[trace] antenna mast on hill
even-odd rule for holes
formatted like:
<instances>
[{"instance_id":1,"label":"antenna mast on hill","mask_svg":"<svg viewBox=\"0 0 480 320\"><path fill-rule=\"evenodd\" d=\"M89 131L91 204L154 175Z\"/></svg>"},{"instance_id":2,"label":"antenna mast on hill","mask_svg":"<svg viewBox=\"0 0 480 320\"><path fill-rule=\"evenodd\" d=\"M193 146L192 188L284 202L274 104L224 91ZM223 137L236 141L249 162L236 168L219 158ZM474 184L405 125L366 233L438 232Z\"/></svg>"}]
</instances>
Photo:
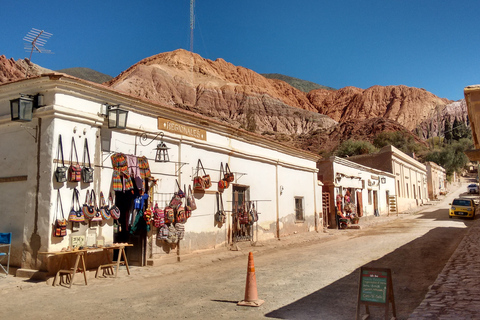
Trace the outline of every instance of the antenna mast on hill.
<instances>
[{"instance_id":1,"label":"antenna mast on hill","mask_svg":"<svg viewBox=\"0 0 480 320\"><path fill-rule=\"evenodd\" d=\"M193 41L194 35L195 19L194 12L195 0L190 0L190 52L193 52Z\"/></svg>"},{"instance_id":2,"label":"antenna mast on hill","mask_svg":"<svg viewBox=\"0 0 480 320\"><path fill-rule=\"evenodd\" d=\"M30 50L30 55L29 60L31 63L31 58L34 50L40 53L52 53L51 51L43 48L47 41L53 34L38 29L32 28L22 40L26 41L24 48L27 52ZM28 74L28 68L27 66L26 77Z\"/></svg>"}]
</instances>

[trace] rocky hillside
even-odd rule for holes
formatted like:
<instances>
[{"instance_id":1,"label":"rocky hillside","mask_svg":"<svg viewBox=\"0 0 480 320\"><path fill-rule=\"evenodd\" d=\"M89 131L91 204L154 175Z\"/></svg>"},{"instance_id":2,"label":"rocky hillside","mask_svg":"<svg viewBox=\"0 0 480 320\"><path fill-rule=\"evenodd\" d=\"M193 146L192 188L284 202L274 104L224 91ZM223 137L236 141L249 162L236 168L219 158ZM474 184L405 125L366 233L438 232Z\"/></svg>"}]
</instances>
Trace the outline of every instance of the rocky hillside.
<instances>
[{"instance_id":1,"label":"rocky hillside","mask_svg":"<svg viewBox=\"0 0 480 320\"><path fill-rule=\"evenodd\" d=\"M20 59L16 61L13 58L7 59L5 55L0 55L0 84L3 83L17 80L39 75L45 73L52 72L51 70L41 67L33 63L27 59Z\"/></svg>"},{"instance_id":2,"label":"rocky hillside","mask_svg":"<svg viewBox=\"0 0 480 320\"><path fill-rule=\"evenodd\" d=\"M145 59L134 65L106 84L118 90L203 114L229 123L235 126L262 133L267 132L276 132L290 135L306 133L321 128L333 127L337 124L330 117L320 114L307 98L306 94L280 80L268 79L253 71L246 68L236 66L221 59L213 61L203 58L196 54L183 50L159 54Z\"/></svg>"},{"instance_id":3,"label":"rocky hillside","mask_svg":"<svg viewBox=\"0 0 480 320\"><path fill-rule=\"evenodd\" d=\"M431 111L427 119L426 119L419 124L417 128L416 133L420 136L425 139L432 137L439 136L443 136L446 121L449 121L452 126L455 119L456 119L465 123L469 126L468 113L466 103L464 99L463 99L458 101L452 102L448 104L439 106Z\"/></svg>"},{"instance_id":4,"label":"rocky hillside","mask_svg":"<svg viewBox=\"0 0 480 320\"><path fill-rule=\"evenodd\" d=\"M317 108L318 112L329 116L339 122L343 122L351 120L365 120L379 117L395 121L404 126L409 130L413 130L424 120L428 119L434 110L438 107L443 107L452 101L446 99L442 99L423 89L409 87L401 85L399 86L374 86L364 90L353 87L347 87L334 91L320 89L314 90L308 93L309 101Z\"/></svg>"},{"instance_id":5,"label":"rocky hillside","mask_svg":"<svg viewBox=\"0 0 480 320\"><path fill-rule=\"evenodd\" d=\"M108 81L114 78L110 76L99 72L89 68L77 67L74 68L70 68L58 70L55 71L57 72L64 73L78 78L90 81L97 83L103 83Z\"/></svg>"},{"instance_id":6,"label":"rocky hillside","mask_svg":"<svg viewBox=\"0 0 480 320\"><path fill-rule=\"evenodd\" d=\"M268 74L260 74L263 76L269 79L276 79L281 80L296 88L297 89L306 93L316 89L321 89L336 90L336 89L308 81L288 76L276 73L272 73Z\"/></svg>"},{"instance_id":7,"label":"rocky hillside","mask_svg":"<svg viewBox=\"0 0 480 320\"><path fill-rule=\"evenodd\" d=\"M376 86L366 89L347 87L338 90L316 89L306 93L279 79L269 79L251 70L229 63L222 59L212 60L205 59L198 55L184 50L177 50L163 53L142 60L103 85L160 103L172 105L224 121L234 126L266 135L276 139L314 152L331 151L342 141L352 138L372 141L376 133L384 131L417 131L422 138L430 137L436 130L440 132L446 118L453 122L454 116L467 122L467 113L464 101L454 102L440 98L423 89L401 86ZM0 55L0 83L24 78L28 66L29 76L42 73L42 68L26 60L15 61ZM51 71L43 68L44 72Z\"/></svg>"},{"instance_id":8,"label":"rocky hillside","mask_svg":"<svg viewBox=\"0 0 480 320\"><path fill-rule=\"evenodd\" d=\"M399 131L404 132L404 134L412 136L419 144L424 142L417 136L410 132L403 126L397 122L389 119L379 117L362 120L348 120L344 122L341 122L331 130L325 131L317 130L298 137L293 142L296 147L316 153L326 152L330 152L334 150L343 142L350 139L361 140L368 141L372 143L376 135L385 131Z\"/></svg>"}]
</instances>

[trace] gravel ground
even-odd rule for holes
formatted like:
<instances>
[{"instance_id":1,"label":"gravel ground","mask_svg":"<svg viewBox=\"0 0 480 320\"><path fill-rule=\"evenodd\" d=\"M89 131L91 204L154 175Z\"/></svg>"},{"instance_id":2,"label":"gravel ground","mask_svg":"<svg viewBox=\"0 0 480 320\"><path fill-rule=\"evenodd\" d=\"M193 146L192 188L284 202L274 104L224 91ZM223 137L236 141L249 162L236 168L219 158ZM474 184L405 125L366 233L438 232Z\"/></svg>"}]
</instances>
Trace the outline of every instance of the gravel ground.
<instances>
[{"instance_id":1,"label":"gravel ground","mask_svg":"<svg viewBox=\"0 0 480 320\"><path fill-rule=\"evenodd\" d=\"M366 265L391 269L398 320L406 319L422 301L433 283L474 221L458 219L448 219L448 202L465 189L463 185L444 199L405 214L376 218L361 222L362 228L358 230L328 230L318 233L299 234L279 240L272 240L253 247L248 243L240 243L238 252L222 249L189 256L179 263L150 267L132 267L130 277L122 267L117 278L94 278L90 272L88 286L83 285L83 277L78 276L71 289L26 281L13 277L0 280L0 292L2 299L2 319L49 319L53 316L71 319L120 319L143 318L204 319L208 318L249 319L273 318L290 319L354 319L357 301L359 268ZM259 308L241 307L235 304L244 298L248 256L249 251L253 252L259 299L266 300ZM371 307L372 319L381 318L383 310Z\"/></svg>"}]
</instances>

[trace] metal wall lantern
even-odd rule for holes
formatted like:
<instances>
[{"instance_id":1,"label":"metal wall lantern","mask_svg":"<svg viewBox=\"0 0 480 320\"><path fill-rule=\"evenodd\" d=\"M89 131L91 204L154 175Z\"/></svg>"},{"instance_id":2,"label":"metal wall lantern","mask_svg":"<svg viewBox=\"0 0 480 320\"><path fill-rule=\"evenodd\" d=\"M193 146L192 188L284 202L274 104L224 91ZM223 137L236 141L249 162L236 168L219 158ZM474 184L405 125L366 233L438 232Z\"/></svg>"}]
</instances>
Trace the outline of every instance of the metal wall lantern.
<instances>
[{"instance_id":1,"label":"metal wall lantern","mask_svg":"<svg viewBox=\"0 0 480 320\"><path fill-rule=\"evenodd\" d=\"M11 121L31 121L33 117L33 109L43 106L43 94L38 94L34 96L33 95L21 94L20 98L10 100L11 116Z\"/></svg>"},{"instance_id":2,"label":"metal wall lantern","mask_svg":"<svg viewBox=\"0 0 480 320\"><path fill-rule=\"evenodd\" d=\"M163 141L163 134L162 132L161 137L162 137L160 143L158 143L156 149L156 153L155 162L169 162L168 148L169 149Z\"/></svg>"},{"instance_id":3,"label":"metal wall lantern","mask_svg":"<svg viewBox=\"0 0 480 320\"><path fill-rule=\"evenodd\" d=\"M119 105L112 105L106 104L107 108L107 110L108 128L125 129L127 124L128 111L120 108Z\"/></svg>"},{"instance_id":4,"label":"metal wall lantern","mask_svg":"<svg viewBox=\"0 0 480 320\"><path fill-rule=\"evenodd\" d=\"M153 150L156 150L155 158L155 162L168 162L170 161L168 153L168 149L169 149L163 141L164 132L159 132L151 141L145 144L143 141L147 141L147 133L143 133L141 136L140 143L143 146L148 146L160 136L160 141L157 145L157 147Z\"/></svg>"}]
</instances>

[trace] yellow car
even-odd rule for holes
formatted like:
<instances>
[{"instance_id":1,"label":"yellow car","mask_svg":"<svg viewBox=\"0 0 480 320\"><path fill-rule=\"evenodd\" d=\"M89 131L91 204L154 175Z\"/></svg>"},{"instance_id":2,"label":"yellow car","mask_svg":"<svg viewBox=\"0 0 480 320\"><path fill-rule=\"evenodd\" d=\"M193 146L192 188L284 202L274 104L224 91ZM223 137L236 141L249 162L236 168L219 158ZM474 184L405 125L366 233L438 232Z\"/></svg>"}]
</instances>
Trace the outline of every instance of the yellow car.
<instances>
[{"instance_id":1,"label":"yellow car","mask_svg":"<svg viewBox=\"0 0 480 320\"><path fill-rule=\"evenodd\" d=\"M472 219L474 219L475 215L475 210L476 206L474 201L471 199L461 198L458 198L454 199L449 210L449 218L456 217L464 217Z\"/></svg>"}]
</instances>

